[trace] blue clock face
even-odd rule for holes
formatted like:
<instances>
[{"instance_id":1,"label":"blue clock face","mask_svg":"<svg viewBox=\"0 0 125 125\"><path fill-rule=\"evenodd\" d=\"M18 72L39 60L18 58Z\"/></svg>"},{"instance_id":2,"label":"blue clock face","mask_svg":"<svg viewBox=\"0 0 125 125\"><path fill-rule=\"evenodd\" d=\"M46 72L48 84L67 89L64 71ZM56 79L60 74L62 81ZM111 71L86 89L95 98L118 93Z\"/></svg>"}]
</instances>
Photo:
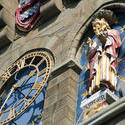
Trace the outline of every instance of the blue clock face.
<instances>
[{"instance_id":1,"label":"blue clock face","mask_svg":"<svg viewBox=\"0 0 125 125\"><path fill-rule=\"evenodd\" d=\"M14 124L18 122L18 125L21 123L22 124L21 120L22 121L26 121L24 123L27 124L31 123L34 117L35 118L36 117L38 113L42 112L45 93L46 87L47 86L46 83L48 79L50 71L51 63L49 56L44 52L33 52L31 53L26 55L20 59L16 62L10 67L8 69L1 77L4 81L4 84L1 90L2 90L0 94L2 95L2 101L0 109L0 124L9 124L14 123ZM31 114L31 117L30 117L26 114ZM39 110L37 109L38 107L39 109Z\"/></svg>"}]
</instances>

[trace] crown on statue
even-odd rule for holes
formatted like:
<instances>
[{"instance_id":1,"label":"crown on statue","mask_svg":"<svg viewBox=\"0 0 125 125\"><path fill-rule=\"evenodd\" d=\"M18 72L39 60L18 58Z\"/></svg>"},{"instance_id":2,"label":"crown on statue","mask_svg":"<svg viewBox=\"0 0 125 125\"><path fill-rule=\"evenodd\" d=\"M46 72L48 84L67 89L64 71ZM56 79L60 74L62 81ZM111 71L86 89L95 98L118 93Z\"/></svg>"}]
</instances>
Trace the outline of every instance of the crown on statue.
<instances>
[{"instance_id":1,"label":"crown on statue","mask_svg":"<svg viewBox=\"0 0 125 125\"><path fill-rule=\"evenodd\" d=\"M100 29L101 31L104 30L102 31L107 30L111 29L107 21L103 18L96 18L92 23L93 28L95 33L98 31L95 31ZM98 24L98 28L97 30L97 26Z\"/></svg>"}]
</instances>

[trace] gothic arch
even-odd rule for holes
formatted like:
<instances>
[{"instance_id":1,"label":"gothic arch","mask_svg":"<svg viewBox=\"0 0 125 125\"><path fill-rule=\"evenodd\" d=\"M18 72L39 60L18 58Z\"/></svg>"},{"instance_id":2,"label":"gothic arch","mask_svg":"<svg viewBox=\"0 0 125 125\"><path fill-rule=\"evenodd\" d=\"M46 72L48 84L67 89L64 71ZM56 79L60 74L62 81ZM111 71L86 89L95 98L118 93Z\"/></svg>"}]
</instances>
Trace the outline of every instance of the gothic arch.
<instances>
[{"instance_id":1,"label":"gothic arch","mask_svg":"<svg viewBox=\"0 0 125 125\"><path fill-rule=\"evenodd\" d=\"M81 26L78 30L74 36L74 40L73 38L72 42L73 40L70 51L70 55L72 58L76 58L77 61L79 61L81 57L81 55L83 48L83 43L84 45L83 41L83 37L86 37L85 34L87 30L90 26L92 21L98 14L101 10L106 10L106 9L114 11L115 9L115 13L117 10L117 12L119 11L124 12L125 8L125 3L121 2L122 1L116 2L118 1L113 1L111 2L103 3L99 6L96 6L96 10L91 14L90 12L88 19L87 17L86 20L81 24L80 24ZM83 16L84 18L84 15Z\"/></svg>"}]
</instances>

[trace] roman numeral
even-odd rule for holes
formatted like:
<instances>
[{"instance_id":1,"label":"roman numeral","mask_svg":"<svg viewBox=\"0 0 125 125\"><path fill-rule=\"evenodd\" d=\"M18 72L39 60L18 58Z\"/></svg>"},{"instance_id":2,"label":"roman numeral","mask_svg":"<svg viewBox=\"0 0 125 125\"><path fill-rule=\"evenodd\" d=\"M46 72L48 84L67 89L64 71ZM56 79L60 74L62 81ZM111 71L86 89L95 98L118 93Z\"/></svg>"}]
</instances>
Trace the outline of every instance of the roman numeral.
<instances>
[{"instance_id":1,"label":"roman numeral","mask_svg":"<svg viewBox=\"0 0 125 125\"><path fill-rule=\"evenodd\" d=\"M9 71L7 72L1 76L0 77L1 79L6 80L9 78L10 78L11 75Z\"/></svg>"},{"instance_id":2,"label":"roman numeral","mask_svg":"<svg viewBox=\"0 0 125 125\"><path fill-rule=\"evenodd\" d=\"M19 70L20 69L24 67L25 63L25 59L20 60L17 64Z\"/></svg>"},{"instance_id":3,"label":"roman numeral","mask_svg":"<svg viewBox=\"0 0 125 125\"><path fill-rule=\"evenodd\" d=\"M35 55L30 62L30 64L32 64L35 58Z\"/></svg>"}]
</instances>

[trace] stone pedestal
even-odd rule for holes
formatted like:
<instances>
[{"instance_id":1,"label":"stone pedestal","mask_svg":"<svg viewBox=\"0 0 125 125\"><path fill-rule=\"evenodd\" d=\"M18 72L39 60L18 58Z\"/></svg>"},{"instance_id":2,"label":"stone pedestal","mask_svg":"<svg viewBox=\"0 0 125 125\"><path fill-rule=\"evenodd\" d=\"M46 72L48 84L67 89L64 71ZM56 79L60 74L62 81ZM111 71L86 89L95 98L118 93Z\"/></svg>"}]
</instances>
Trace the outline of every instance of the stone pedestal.
<instances>
[{"instance_id":1,"label":"stone pedestal","mask_svg":"<svg viewBox=\"0 0 125 125\"><path fill-rule=\"evenodd\" d=\"M83 110L85 114L84 115L84 120L88 119L90 117L96 113L103 109L108 105L113 103L113 102L117 101L118 98L108 89L107 89L104 91L101 90L97 92L88 98L82 101L81 106L80 106Z\"/></svg>"}]
</instances>

